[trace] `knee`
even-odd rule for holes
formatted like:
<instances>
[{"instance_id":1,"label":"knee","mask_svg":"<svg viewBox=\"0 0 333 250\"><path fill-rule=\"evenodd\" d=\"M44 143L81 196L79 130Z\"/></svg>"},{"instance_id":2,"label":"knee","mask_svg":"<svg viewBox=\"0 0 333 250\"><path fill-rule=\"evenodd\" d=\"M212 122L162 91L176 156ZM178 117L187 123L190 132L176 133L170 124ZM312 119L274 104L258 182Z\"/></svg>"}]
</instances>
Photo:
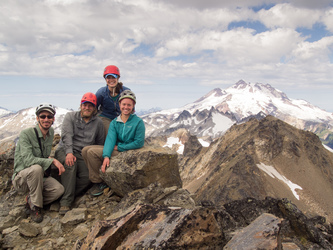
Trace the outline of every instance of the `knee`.
<instances>
[{"instance_id":1,"label":"knee","mask_svg":"<svg viewBox=\"0 0 333 250\"><path fill-rule=\"evenodd\" d=\"M29 174L31 175L38 176L44 176L44 168L43 170L42 166L38 165L33 165L29 168L31 168L31 170Z\"/></svg>"},{"instance_id":2,"label":"knee","mask_svg":"<svg viewBox=\"0 0 333 250\"><path fill-rule=\"evenodd\" d=\"M89 149L89 147L88 146L87 146L83 148L81 152L82 155L85 159L88 153Z\"/></svg>"},{"instance_id":3,"label":"knee","mask_svg":"<svg viewBox=\"0 0 333 250\"><path fill-rule=\"evenodd\" d=\"M64 186L59 183L55 188L55 193L54 197L55 195L55 200L61 197L63 194L65 190Z\"/></svg>"}]
</instances>

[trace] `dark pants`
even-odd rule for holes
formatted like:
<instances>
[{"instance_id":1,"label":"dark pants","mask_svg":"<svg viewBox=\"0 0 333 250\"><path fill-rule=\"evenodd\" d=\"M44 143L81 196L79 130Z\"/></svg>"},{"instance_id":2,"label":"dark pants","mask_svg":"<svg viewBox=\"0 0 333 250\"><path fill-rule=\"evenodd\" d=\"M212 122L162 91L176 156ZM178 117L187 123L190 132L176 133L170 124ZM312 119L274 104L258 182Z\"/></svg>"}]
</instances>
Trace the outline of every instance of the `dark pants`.
<instances>
[{"instance_id":1,"label":"dark pants","mask_svg":"<svg viewBox=\"0 0 333 250\"><path fill-rule=\"evenodd\" d=\"M76 161L73 166L69 166L65 164L66 155L64 149L57 149L55 153L55 158L59 160L63 164L65 168L65 172L61 176L61 182L65 189L64 193L60 201L60 206L66 206L70 207L72 204L76 196L80 194L84 191L89 187L91 183L89 179L89 172L87 167L80 153L74 153L75 158L76 156Z\"/></svg>"}]
</instances>

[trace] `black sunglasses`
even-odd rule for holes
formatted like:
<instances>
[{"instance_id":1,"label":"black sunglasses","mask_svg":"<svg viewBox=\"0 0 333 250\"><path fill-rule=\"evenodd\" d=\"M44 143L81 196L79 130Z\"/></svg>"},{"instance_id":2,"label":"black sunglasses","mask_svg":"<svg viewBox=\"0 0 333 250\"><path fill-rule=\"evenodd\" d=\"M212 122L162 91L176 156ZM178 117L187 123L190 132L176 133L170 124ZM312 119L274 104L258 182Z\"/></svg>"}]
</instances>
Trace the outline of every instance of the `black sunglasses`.
<instances>
[{"instance_id":1,"label":"black sunglasses","mask_svg":"<svg viewBox=\"0 0 333 250\"><path fill-rule=\"evenodd\" d=\"M40 115L39 118L44 119L47 117L48 119L52 119L55 117L52 115Z\"/></svg>"}]
</instances>

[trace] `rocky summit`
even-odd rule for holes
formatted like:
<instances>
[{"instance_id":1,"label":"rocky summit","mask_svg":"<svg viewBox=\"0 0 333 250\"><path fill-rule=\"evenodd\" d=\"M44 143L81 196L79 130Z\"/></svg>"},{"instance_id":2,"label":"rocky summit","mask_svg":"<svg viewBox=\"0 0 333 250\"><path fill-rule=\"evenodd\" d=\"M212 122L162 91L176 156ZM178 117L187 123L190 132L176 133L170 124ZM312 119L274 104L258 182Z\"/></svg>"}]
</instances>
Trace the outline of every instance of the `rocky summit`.
<instances>
[{"instance_id":1,"label":"rocky summit","mask_svg":"<svg viewBox=\"0 0 333 250\"><path fill-rule=\"evenodd\" d=\"M0 145L0 241L1 249L333 249L332 199L333 185L333 154L323 147L318 137L312 133L300 130L276 118L269 116L260 120L252 119L244 123L232 126L223 136L216 139L207 147L203 147L196 136L183 129L172 133L185 148L179 153L180 144L175 144L169 148L163 147L168 139L165 135L147 138L144 148L120 153L111 159L110 168L101 176L110 187L100 197L92 197L86 192L77 197L71 210L63 216L58 215L59 203L55 202L43 208L44 220L37 225L24 212L25 196L16 192L12 187L11 180L13 169L13 152L16 144L8 140ZM56 148L59 137L53 142Z\"/></svg>"}]
</instances>

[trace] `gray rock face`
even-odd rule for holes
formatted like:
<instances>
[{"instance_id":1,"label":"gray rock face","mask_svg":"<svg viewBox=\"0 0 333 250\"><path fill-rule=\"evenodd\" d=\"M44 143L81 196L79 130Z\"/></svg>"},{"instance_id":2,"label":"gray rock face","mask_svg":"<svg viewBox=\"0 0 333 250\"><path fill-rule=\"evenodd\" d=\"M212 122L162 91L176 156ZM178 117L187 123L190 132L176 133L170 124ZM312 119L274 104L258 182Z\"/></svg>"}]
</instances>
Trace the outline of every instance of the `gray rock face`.
<instances>
[{"instance_id":1,"label":"gray rock face","mask_svg":"<svg viewBox=\"0 0 333 250\"><path fill-rule=\"evenodd\" d=\"M234 236L226 245L223 249L227 250L236 249L278 249L279 243L278 238L279 228L279 224L282 220L275 216L270 214L265 213L260 216L248 226L243 229Z\"/></svg>"},{"instance_id":2,"label":"gray rock face","mask_svg":"<svg viewBox=\"0 0 333 250\"><path fill-rule=\"evenodd\" d=\"M159 147L152 147L146 146L140 149L122 152L116 156L111 158L110 166L105 173L101 173L101 177L116 194L122 197L135 190L144 188L148 186L152 183L157 183L164 187L171 187L173 186L182 187L182 183L179 172L179 168L177 158L177 154L165 148Z\"/></svg>"}]
</instances>

